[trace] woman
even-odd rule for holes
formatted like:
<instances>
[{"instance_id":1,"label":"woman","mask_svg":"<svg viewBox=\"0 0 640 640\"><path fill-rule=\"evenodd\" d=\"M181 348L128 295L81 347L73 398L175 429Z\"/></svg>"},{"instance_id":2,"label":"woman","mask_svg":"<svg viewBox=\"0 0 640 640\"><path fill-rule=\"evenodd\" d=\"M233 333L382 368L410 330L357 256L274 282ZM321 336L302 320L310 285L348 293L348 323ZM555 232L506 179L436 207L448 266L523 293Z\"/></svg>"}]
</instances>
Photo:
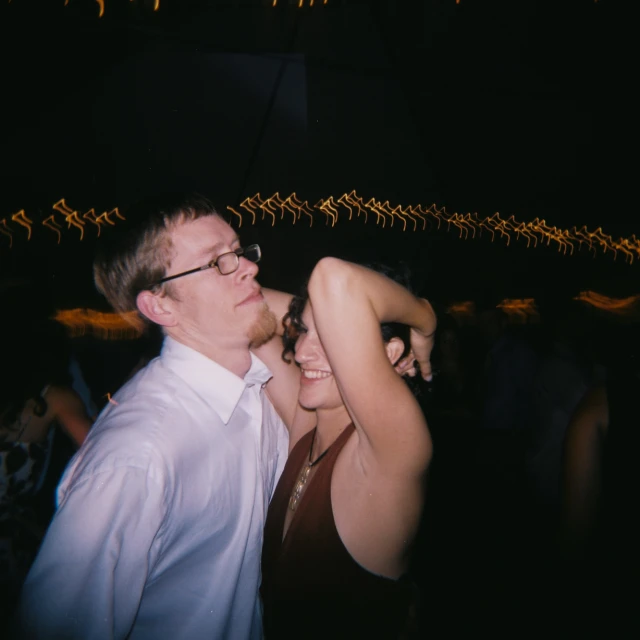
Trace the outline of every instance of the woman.
<instances>
[{"instance_id":1,"label":"woman","mask_svg":"<svg viewBox=\"0 0 640 640\"><path fill-rule=\"evenodd\" d=\"M0 478L0 505L19 498L35 494L41 486L51 443L53 426L60 426L76 447L81 445L89 431L92 422L80 397L69 385L45 384L38 393L29 394L18 402L8 400L0 412L0 458L2 462L2 474Z\"/></svg>"},{"instance_id":2,"label":"woman","mask_svg":"<svg viewBox=\"0 0 640 640\"><path fill-rule=\"evenodd\" d=\"M0 612L10 610L23 579L30 566L54 509L54 490L67 459L84 440L92 423L82 400L71 386L71 377L67 371L68 359L63 349L64 339L49 322L35 317L17 318L15 314L2 317L2 335L11 336L11 343L4 353L3 365L7 373L0 388L0 596Z\"/></svg>"},{"instance_id":3,"label":"woman","mask_svg":"<svg viewBox=\"0 0 640 640\"><path fill-rule=\"evenodd\" d=\"M400 323L411 327L411 346L427 380L431 375L429 359L436 322L432 307L392 280L364 267L327 257L319 262L309 280L307 298L293 298L286 323L285 353L293 347L300 372L299 405L317 416L316 428L302 436L294 445L272 500L265 529L262 594L266 638L277 639L301 635L308 637L399 637L405 626L411 590L404 577L408 569L412 544L418 528L424 500L424 480L431 457L431 439L421 408L399 372L412 371L413 357L402 360L406 346L389 325L381 331L381 323Z\"/></svg>"}]
</instances>

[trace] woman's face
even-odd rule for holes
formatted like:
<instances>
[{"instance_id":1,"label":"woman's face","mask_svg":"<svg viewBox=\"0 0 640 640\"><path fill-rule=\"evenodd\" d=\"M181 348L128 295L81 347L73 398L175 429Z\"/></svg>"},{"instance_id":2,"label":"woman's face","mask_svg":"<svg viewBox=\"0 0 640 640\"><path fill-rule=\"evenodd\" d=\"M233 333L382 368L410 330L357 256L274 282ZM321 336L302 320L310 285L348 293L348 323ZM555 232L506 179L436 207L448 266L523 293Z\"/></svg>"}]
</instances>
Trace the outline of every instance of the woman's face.
<instances>
[{"instance_id":1,"label":"woman's face","mask_svg":"<svg viewBox=\"0 0 640 640\"><path fill-rule=\"evenodd\" d=\"M325 352L317 332L310 305L307 303L302 315L302 321L307 328L307 332L301 332L295 344L295 359L300 367L301 372L299 402L305 409L327 409L339 407L343 407L344 403Z\"/></svg>"}]
</instances>

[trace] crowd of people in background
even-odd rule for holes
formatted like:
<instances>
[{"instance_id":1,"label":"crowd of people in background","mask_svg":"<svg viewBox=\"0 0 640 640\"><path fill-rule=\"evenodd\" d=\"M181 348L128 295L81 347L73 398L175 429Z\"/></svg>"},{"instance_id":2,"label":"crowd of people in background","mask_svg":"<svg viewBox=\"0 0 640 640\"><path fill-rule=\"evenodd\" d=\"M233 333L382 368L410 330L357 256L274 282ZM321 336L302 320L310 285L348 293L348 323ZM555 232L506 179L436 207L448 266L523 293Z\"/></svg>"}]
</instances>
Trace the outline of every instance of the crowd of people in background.
<instances>
[{"instance_id":1,"label":"crowd of people in background","mask_svg":"<svg viewBox=\"0 0 640 640\"><path fill-rule=\"evenodd\" d=\"M434 355L435 380L426 409L434 439L434 458L425 521L427 546L420 556L421 573L426 578L431 601L441 604L430 611L446 616L442 624L457 624L452 614L461 598L478 612L478 619L497 629L514 629L514 624L545 625L562 620L575 629L610 628L627 620L629 592L622 577L625 572L638 575L639 564L634 500L639 484L634 457L638 420L634 405L640 386L640 330L636 319L597 312L573 299L543 307L533 321L511 316L494 304L478 303L476 315L457 323L451 316L440 322Z\"/></svg>"},{"instance_id":2,"label":"crowd of people in background","mask_svg":"<svg viewBox=\"0 0 640 640\"><path fill-rule=\"evenodd\" d=\"M565 613L588 602L594 606L580 623L590 624L606 604L624 611L628 595L620 581L620 570L638 575L638 527L633 504L640 482L634 459L638 438L636 400L640 385L638 325L596 316L576 301L544 307L537 322L515 323L494 301L478 300L475 314L461 321L440 308L432 358L433 379L423 383L418 399L434 442L425 505L409 571L421 594L419 614L421 628L469 629L470 622L460 611L474 611L475 625L508 630L525 619L535 625L561 606ZM38 304L29 282L5 282L0 293L7 313L2 314L2 333L5 343L0 401L0 580L3 619L8 619L55 510L55 489L65 468L111 395L160 351L156 333L139 339L108 342L95 338L70 339L51 318L51 308ZM322 452L310 442L314 458Z\"/></svg>"}]
</instances>

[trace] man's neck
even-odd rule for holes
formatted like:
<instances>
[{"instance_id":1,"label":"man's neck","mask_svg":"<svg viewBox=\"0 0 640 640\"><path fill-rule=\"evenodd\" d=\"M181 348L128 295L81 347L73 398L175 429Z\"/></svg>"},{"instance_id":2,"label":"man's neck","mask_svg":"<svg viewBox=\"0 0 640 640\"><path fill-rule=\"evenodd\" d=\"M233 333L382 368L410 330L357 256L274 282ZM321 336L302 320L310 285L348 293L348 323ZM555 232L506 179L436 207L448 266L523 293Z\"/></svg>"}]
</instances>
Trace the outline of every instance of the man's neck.
<instances>
[{"instance_id":1,"label":"man's neck","mask_svg":"<svg viewBox=\"0 0 640 640\"><path fill-rule=\"evenodd\" d=\"M169 332L168 330L167 335L178 342L188 347L193 349L243 379L251 367L251 355L248 340L245 345L240 343L223 345L214 345L203 341L182 332Z\"/></svg>"}]
</instances>

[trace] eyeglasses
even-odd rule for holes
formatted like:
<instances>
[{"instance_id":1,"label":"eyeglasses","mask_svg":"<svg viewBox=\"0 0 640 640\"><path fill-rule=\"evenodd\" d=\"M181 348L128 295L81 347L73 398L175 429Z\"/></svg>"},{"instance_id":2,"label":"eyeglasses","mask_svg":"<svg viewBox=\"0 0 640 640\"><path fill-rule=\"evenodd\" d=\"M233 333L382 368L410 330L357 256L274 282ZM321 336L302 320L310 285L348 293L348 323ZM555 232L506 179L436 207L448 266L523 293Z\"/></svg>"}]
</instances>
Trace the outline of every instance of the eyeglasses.
<instances>
[{"instance_id":1,"label":"eyeglasses","mask_svg":"<svg viewBox=\"0 0 640 640\"><path fill-rule=\"evenodd\" d=\"M261 258L261 250L259 244L254 244L244 248L239 248L231 252L223 253L214 260L200 267L162 278L151 286L156 286L168 281L173 280L191 274L216 267L221 275L229 275L233 273L238 269L240 256L256 264Z\"/></svg>"}]
</instances>

